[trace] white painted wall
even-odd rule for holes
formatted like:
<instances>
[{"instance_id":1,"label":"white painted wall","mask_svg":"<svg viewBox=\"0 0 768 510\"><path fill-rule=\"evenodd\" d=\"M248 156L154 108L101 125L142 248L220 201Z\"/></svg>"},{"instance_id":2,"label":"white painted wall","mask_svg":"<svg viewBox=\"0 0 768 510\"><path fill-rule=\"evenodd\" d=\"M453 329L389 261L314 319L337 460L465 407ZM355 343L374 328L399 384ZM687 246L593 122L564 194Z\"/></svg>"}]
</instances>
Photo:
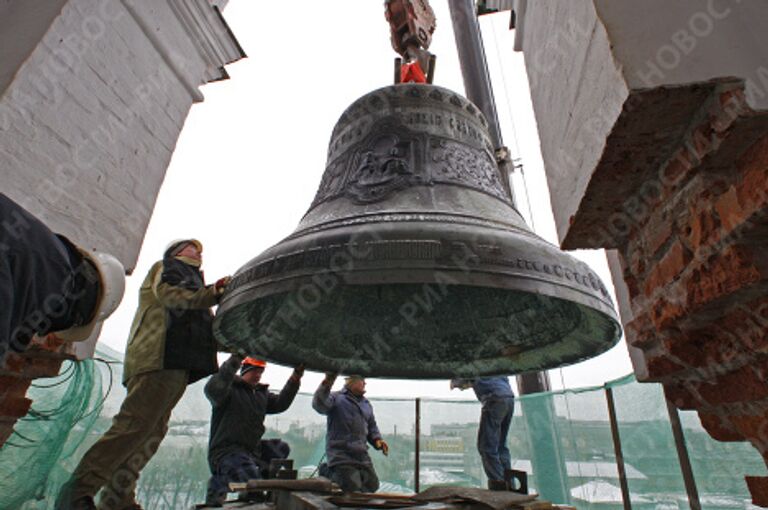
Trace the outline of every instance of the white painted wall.
<instances>
[{"instance_id":1,"label":"white painted wall","mask_svg":"<svg viewBox=\"0 0 768 510\"><path fill-rule=\"evenodd\" d=\"M37 45L43 35L60 12L67 0L5 0L0 2L0 96L12 80L16 72Z\"/></svg>"},{"instance_id":2,"label":"white painted wall","mask_svg":"<svg viewBox=\"0 0 768 510\"><path fill-rule=\"evenodd\" d=\"M608 33L614 57L631 89L686 84L730 76L744 79L761 90L755 89L746 97L754 109L768 109L768 7L763 0L594 0L598 15Z\"/></svg>"},{"instance_id":3,"label":"white painted wall","mask_svg":"<svg viewBox=\"0 0 768 510\"><path fill-rule=\"evenodd\" d=\"M239 50L207 0L152 2L133 0L69 0L14 75L0 98L0 180L4 192L46 223L52 230L64 234L85 248L105 251L116 255L129 270L134 267L154 204L181 129L192 103L203 99L196 87L224 76L223 65L240 57ZM3 22L13 32L26 31L22 22L30 13L16 8L17 23L6 17ZM0 63L13 64L10 58Z\"/></svg>"},{"instance_id":4,"label":"white painted wall","mask_svg":"<svg viewBox=\"0 0 768 510\"><path fill-rule=\"evenodd\" d=\"M569 227L569 219L575 212L601 156L606 139L629 93L618 66L612 57L610 40L591 0L528 0L524 17L517 22L523 35L522 46L530 83L532 101L536 118L558 236L562 241Z\"/></svg>"}]
</instances>

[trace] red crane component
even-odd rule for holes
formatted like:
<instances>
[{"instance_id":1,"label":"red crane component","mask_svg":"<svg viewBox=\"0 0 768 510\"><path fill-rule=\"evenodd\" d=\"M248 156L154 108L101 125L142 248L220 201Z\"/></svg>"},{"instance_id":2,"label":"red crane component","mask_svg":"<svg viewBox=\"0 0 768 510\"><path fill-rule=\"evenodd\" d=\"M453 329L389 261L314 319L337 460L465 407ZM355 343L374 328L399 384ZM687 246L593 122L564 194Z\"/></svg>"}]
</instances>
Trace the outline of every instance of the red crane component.
<instances>
[{"instance_id":1,"label":"red crane component","mask_svg":"<svg viewBox=\"0 0 768 510\"><path fill-rule=\"evenodd\" d=\"M420 83L427 83L427 79L418 61L410 63L402 64L400 66L400 83L407 83L411 82Z\"/></svg>"},{"instance_id":2,"label":"red crane component","mask_svg":"<svg viewBox=\"0 0 768 510\"><path fill-rule=\"evenodd\" d=\"M385 16L390 25L392 46L394 50L403 57L404 65L400 59L396 59L395 83L413 81L411 82L431 83L434 70L435 56L427 51L436 25L435 15L427 0L385 0Z\"/></svg>"}]
</instances>

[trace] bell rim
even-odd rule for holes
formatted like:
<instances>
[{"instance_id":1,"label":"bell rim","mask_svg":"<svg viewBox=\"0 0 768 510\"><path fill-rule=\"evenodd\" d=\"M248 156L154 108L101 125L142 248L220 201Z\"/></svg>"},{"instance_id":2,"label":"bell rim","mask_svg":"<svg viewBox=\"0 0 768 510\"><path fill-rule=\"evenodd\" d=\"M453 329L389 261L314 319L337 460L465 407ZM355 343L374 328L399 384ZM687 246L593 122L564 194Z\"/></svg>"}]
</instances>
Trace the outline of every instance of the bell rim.
<instances>
[{"instance_id":1,"label":"bell rim","mask_svg":"<svg viewBox=\"0 0 768 510\"><path fill-rule=\"evenodd\" d=\"M601 327L589 331L601 331L604 335L591 335L577 346L571 343L566 345L560 341L531 349L491 358L473 358L465 363L457 361L429 361L428 366L421 366L417 377L412 370L399 366L398 358L373 360L349 358L341 359L320 355L314 349L303 346L292 337L280 338L280 348L274 349L274 343L263 334L251 337L246 349L242 343L230 342L224 331L222 317L217 313L213 327L216 338L224 345L232 343L235 350L252 351L273 362L288 365L303 361L309 370L327 371L329 366L334 366L340 372L344 372L342 365L346 364L349 370L366 376L387 379L417 379L428 380L461 377L503 375L512 375L536 370L551 369L580 362L605 352L617 344L621 337L621 327L615 318L570 299L554 298L567 302L568 306L578 307L592 325L597 321ZM531 364L531 360L542 360L542 352L550 353L553 346L566 352L558 352L557 363L553 364L544 356L544 364ZM252 299L237 306L255 306ZM584 330L568 333L582 336ZM290 349L284 349L284 345L291 345Z\"/></svg>"}]
</instances>

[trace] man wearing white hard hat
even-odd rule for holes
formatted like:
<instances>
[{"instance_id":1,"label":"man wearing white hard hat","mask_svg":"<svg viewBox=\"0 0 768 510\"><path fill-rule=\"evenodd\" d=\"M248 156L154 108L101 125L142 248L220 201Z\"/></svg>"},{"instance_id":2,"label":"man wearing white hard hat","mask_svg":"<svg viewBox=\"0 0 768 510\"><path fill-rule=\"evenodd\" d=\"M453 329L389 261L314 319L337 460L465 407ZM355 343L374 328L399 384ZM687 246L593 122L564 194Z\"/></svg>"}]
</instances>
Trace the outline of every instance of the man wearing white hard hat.
<instances>
[{"instance_id":1,"label":"man wearing white hard hat","mask_svg":"<svg viewBox=\"0 0 768 510\"><path fill-rule=\"evenodd\" d=\"M54 335L63 341L88 343L92 352L102 323L118 306L122 298L125 285L124 268L116 258L107 254L82 249L63 236L54 233L45 225L13 200L0 192L0 369L3 365L7 352L23 352L35 336Z\"/></svg>"},{"instance_id":2,"label":"man wearing white hard hat","mask_svg":"<svg viewBox=\"0 0 768 510\"><path fill-rule=\"evenodd\" d=\"M59 510L82 510L95 509L94 496L102 489L99 509L136 510L142 509L135 499L135 488L140 472L156 452L167 431L171 412L182 396L188 384L214 373L218 368L216 358L217 345L213 336L211 307L217 304L230 278L222 278L212 285L206 285L201 270L203 245L198 240L189 238L172 241L164 251L163 259L154 263L139 290L139 303L130 332L126 351L123 383L127 388L127 395L109 430L86 453L67 484L63 487L56 505Z\"/></svg>"}]
</instances>

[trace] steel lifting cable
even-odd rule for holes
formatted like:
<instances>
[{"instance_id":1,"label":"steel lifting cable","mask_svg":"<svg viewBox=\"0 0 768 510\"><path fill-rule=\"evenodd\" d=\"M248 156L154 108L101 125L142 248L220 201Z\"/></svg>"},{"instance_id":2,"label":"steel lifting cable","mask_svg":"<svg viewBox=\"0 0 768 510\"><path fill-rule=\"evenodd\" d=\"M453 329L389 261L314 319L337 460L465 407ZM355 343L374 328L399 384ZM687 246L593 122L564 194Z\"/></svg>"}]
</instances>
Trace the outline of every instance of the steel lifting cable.
<instances>
[{"instance_id":1,"label":"steel lifting cable","mask_svg":"<svg viewBox=\"0 0 768 510\"><path fill-rule=\"evenodd\" d=\"M512 137L514 145L514 152L518 157L512 160L514 169L519 168L523 184L523 188L528 211L531 230L535 232L535 225L528 188L521 156L516 127L512 111L510 97L508 91L507 81L498 41L498 37L493 20L488 20L491 26L498 64L501 76L503 89L505 97L507 110L507 114L509 118L512 132Z\"/></svg>"},{"instance_id":2,"label":"steel lifting cable","mask_svg":"<svg viewBox=\"0 0 768 510\"><path fill-rule=\"evenodd\" d=\"M495 24L491 21L491 25L496 53L500 71L507 109L507 114L509 118L512 129L512 137L514 144L515 154L520 155L520 151L516 128L512 111L505 72L498 41L498 36L495 28ZM535 232L535 224L527 182L521 157L513 159L514 169L519 168L522 180L524 193L528 211L531 230ZM573 423L568 394L565 384L563 368L561 366L559 370L565 403L567 421L572 444L575 452L577 446ZM582 468L581 464L577 459L576 466L579 476L583 478ZM567 475L567 465L566 468L566 477Z\"/></svg>"}]
</instances>

